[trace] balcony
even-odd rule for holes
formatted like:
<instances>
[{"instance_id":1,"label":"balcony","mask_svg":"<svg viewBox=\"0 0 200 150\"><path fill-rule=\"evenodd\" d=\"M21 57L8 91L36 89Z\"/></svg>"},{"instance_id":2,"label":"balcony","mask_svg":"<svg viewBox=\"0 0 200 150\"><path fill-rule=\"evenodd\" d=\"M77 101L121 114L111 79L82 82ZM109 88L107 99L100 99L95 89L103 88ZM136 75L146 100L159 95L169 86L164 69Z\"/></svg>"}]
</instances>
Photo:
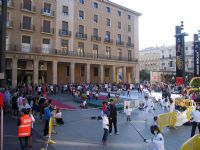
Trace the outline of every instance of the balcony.
<instances>
[{"instance_id":1,"label":"balcony","mask_svg":"<svg viewBox=\"0 0 200 150\"><path fill-rule=\"evenodd\" d=\"M122 41L118 41L117 39L116 44L118 46L124 46L124 42Z\"/></svg>"},{"instance_id":2,"label":"balcony","mask_svg":"<svg viewBox=\"0 0 200 150\"><path fill-rule=\"evenodd\" d=\"M21 23L20 26L21 31L22 30L31 31L35 31L35 25L27 23Z\"/></svg>"},{"instance_id":3,"label":"balcony","mask_svg":"<svg viewBox=\"0 0 200 150\"><path fill-rule=\"evenodd\" d=\"M43 33L50 34L54 34L54 28L49 28L41 27L41 32Z\"/></svg>"},{"instance_id":4,"label":"balcony","mask_svg":"<svg viewBox=\"0 0 200 150\"><path fill-rule=\"evenodd\" d=\"M13 21L9 20L7 20L6 27L9 28L13 28Z\"/></svg>"},{"instance_id":5,"label":"balcony","mask_svg":"<svg viewBox=\"0 0 200 150\"><path fill-rule=\"evenodd\" d=\"M124 61L137 63L138 61L138 59L130 57L117 56L113 55L109 55L109 56L105 54L101 54L95 55L97 57L94 57L94 53L81 52L75 51L68 51L63 53L63 51L62 50L54 49L51 48L50 45L46 44L44 44L40 47L33 47L29 44L24 44L26 43L19 45L8 45L8 50L5 52L24 52L35 53L53 55L61 56L72 57L76 58L76 57L84 59L99 60L119 61Z\"/></svg>"},{"instance_id":6,"label":"balcony","mask_svg":"<svg viewBox=\"0 0 200 150\"><path fill-rule=\"evenodd\" d=\"M109 44L113 44L113 39L108 38L104 38L104 43Z\"/></svg>"},{"instance_id":7,"label":"balcony","mask_svg":"<svg viewBox=\"0 0 200 150\"><path fill-rule=\"evenodd\" d=\"M41 11L42 15L43 15L51 17L55 17L55 11L54 11L47 9L41 9Z\"/></svg>"},{"instance_id":8,"label":"balcony","mask_svg":"<svg viewBox=\"0 0 200 150\"><path fill-rule=\"evenodd\" d=\"M76 37L77 39L86 40L87 38L87 34L82 33L78 32L76 33Z\"/></svg>"},{"instance_id":9,"label":"balcony","mask_svg":"<svg viewBox=\"0 0 200 150\"><path fill-rule=\"evenodd\" d=\"M35 13L36 11L36 7L31 5L24 5L22 2L21 7L22 12L23 11Z\"/></svg>"},{"instance_id":10,"label":"balcony","mask_svg":"<svg viewBox=\"0 0 200 150\"><path fill-rule=\"evenodd\" d=\"M129 41L126 45L127 48L133 48L134 46L134 44L133 43L129 43Z\"/></svg>"},{"instance_id":11,"label":"balcony","mask_svg":"<svg viewBox=\"0 0 200 150\"><path fill-rule=\"evenodd\" d=\"M67 37L71 37L71 31L66 30L62 29L59 30L59 35L62 36Z\"/></svg>"},{"instance_id":12,"label":"balcony","mask_svg":"<svg viewBox=\"0 0 200 150\"><path fill-rule=\"evenodd\" d=\"M99 41L101 41L101 37L100 37L97 35L92 35L91 37L91 41L101 42Z\"/></svg>"}]
</instances>

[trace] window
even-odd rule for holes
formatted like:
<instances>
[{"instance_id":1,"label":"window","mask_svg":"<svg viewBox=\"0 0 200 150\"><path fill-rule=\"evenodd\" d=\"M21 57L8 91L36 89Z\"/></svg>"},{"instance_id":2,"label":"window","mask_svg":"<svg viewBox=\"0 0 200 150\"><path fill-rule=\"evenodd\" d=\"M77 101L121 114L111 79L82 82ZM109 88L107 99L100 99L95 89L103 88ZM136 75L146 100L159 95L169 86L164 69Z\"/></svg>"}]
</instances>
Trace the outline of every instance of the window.
<instances>
[{"instance_id":1,"label":"window","mask_svg":"<svg viewBox=\"0 0 200 150\"><path fill-rule=\"evenodd\" d=\"M106 53L107 59L110 59L111 57L111 48L110 47L106 47Z\"/></svg>"},{"instance_id":2,"label":"window","mask_svg":"<svg viewBox=\"0 0 200 150\"><path fill-rule=\"evenodd\" d=\"M50 30L51 26L51 22L47 20L43 20L43 32L45 32L50 33L51 29Z\"/></svg>"},{"instance_id":3,"label":"window","mask_svg":"<svg viewBox=\"0 0 200 150\"><path fill-rule=\"evenodd\" d=\"M50 47L50 43L51 43L50 39L46 38L43 39L42 49L42 53L49 53Z\"/></svg>"},{"instance_id":4,"label":"window","mask_svg":"<svg viewBox=\"0 0 200 150\"><path fill-rule=\"evenodd\" d=\"M23 9L26 9L31 11L32 9L32 0L23 0Z\"/></svg>"},{"instance_id":5,"label":"window","mask_svg":"<svg viewBox=\"0 0 200 150\"><path fill-rule=\"evenodd\" d=\"M106 25L109 26L110 26L110 19L108 18L106 18Z\"/></svg>"},{"instance_id":6,"label":"window","mask_svg":"<svg viewBox=\"0 0 200 150\"><path fill-rule=\"evenodd\" d=\"M104 72L105 76L105 77L109 77L110 71L110 69L109 68L105 68L105 74Z\"/></svg>"},{"instance_id":7,"label":"window","mask_svg":"<svg viewBox=\"0 0 200 150\"><path fill-rule=\"evenodd\" d=\"M93 58L98 58L98 45L94 44L93 47Z\"/></svg>"},{"instance_id":8,"label":"window","mask_svg":"<svg viewBox=\"0 0 200 150\"><path fill-rule=\"evenodd\" d=\"M84 34L84 26L83 25L79 25L79 32L80 34Z\"/></svg>"},{"instance_id":9,"label":"window","mask_svg":"<svg viewBox=\"0 0 200 150\"><path fill-rule=\"evenodd\" d=\"M84 43L80 42L78 44L78 56L84 56Z\"/></svg>"},{"instance_id":10,"label":"window","mask_svg":"<svg viewBox=\"0 0 200 150\"><path fill-rule=\"evenodd\" d=\"M51 4L47 3L44 3L44 13L50 14L51 12Z\"/></svg>"},{"instance_id":11,"label":"window","mask_svg":"<svg viewBox=\"0 0 200 150\"><path fill-rule=\"evenodd\" d=\"M121 22L118 22L118 29L121 29Z\"/></svg>"},{"instance_id":12,"label":"window","mask_svg":"<svg viewBox=\"0 0 200 150\"><path fill-rule=\"evenodd\" d=\"M67 54L68 50L68 40L66 40L62 39L61 42L61 47L62 53Z\"/></svg>"},{"instance_id":13,"label":"window","mask_svg":"<svg viewBox=\"0 0 200 150\"><path fill-rule=\"evenodd\" d=\"M118 16L121 16L121 11L118 11Z\"/></svg>"},{"instance_id":14,"label":"window","mask_svg":"<svg viewBox=\"0 0 200 150\"><path fill-rule=\"evenodd\" d=\"M131 15L128 15L128 20L131 20Z\"/></svg>"},{"instance_id":15,"label":"window","mask_svg":"<svg viewBox=\"0 0 200 150\"><path fill-rule=\"evenodd\" d=\"M118 55L119 59L122 59L122 49L118 49L119 53L118 51Z\"/></svg>"},{"instance_id":16,"label":"window","mask_svg":"<svg viewBox=\"0 0 200 150\"><path fill-rule=\"evenodd\" d=\"M117 37L117 42L121 42L121 34L118 34Z\"/></svg>"},{"instance_id":17,"label":"window","mask_svg":"<svg viewBox=\"0 0 200 150\"><path fill-rule=\"evenodd\" d=\"M131 37L128 37L128 44L131 44Z\"/></svg>"},{"instance_id":18,"label":"window","mask_svg":"<svg viewBox=\"0 0 200 150\"><path fill-rule=\"evenodd\" d=\"M169 56L170 60L172 57L172 55L170 53Z\"/></svg>"},{"instance_id":19,"label":"window","mask_svg":"<svg viewBox=\"0 0 200 150\"><path fill-rule=\"evenodd\" d=\"M128 50L128 60L130 61L132 57L131 50Z\"/></svg>"},{"instance_id":20,"label":"window","mask_svg":"<svg viewBox=\"0 0 200 150\"><path fill-rule=\"evenodd\" d=\"M164 55L163 54L162 59L164 59Z\"/></svg>"},{"instance_id":21,"label":"window","mask_svg":"<svg viewBox=\"0 0 200 150\"><path fill-rule=\"evenodd\" d=\"M22 43L25 44L31 44L31 37L29 36L23 35L22 38Z\"/></svg>"},{"instance_id":22,"label":"window","mask_svg":"<svg viewBox=\"0 0 200 150\"><path fill-rule=\"evenodd\" d=\"M98 75L98 67L94 67L94 76L97 77Z\"/></svg>"},{"instance_id":23,"label":"window","mask_svg":"<svg viewBox=\"0 0 200 150\"><path fill-rule=\"evenodd\" d=\"M68 15L68 6L63 6L63 13L64 15Z\"/></svg>"},{"instance_id":24,"label":"window","mask_svg":"<svg viewBox=\"0 0 200 150\"><path fill-rule=\"evenodd\" d=\"M93 18L94 22L97 23L98 23L98 15L94 15Z\"/></svg>"},{"instance_id":25,"label":"window","mask_svg":"<svg viewBox=\"0 0 200 150\"><path fill-rule=\"evenodd\" d=\"M128 25L128 32L131 32L131 25Z\"/></svg>"},{"instance_id":26,"label":"window","mask_svg":"<svg viewBox=\"0 0 200 150\"><path fill-rule=\"evenodd\" d=\"M64 21L62 21L62 30L64 31L68 31L68 22Z\"/></svg>"},{"instance_id":27,"label":"window","mask_svg":"<svg viewBox=\"0 0 200 150\"><path fill-rule=\"evenodd\" d=\"M93 8L98 9L98 3L94 2L93 4Z\"/></svg>"},{"instance_id":28,"label":"window","mask_svg":"<svg viewBox=\"0 0 200 150\"><path fill-rule=\"evenodd\" d=\"M67 76L70 76L70 66L67 66Z\"/></svg>"},{"instance_id":29,"label":"window","mask_svg":"<svg viewBox=\"0 0 200 150\"><path fill-rule=\"evenodd\" d=\"M169 63L169 67L173 67L173 61L170 61Z\"/></svg>"},{"instance_id":30,"label":"window","mask_svg":"<svg viewBox=\"0 0 200 150\"><path fill-rule=\"evenodd\" d=\"M82 19L83 21L84 17L84 11L80 10L79 11L79 19Z\"/></svg>"},{"instance_id":31,"label":"window","mask_svg":"<svg viewBox=\"0 0 200 150\"><path fill-rule=\"evenodd\" d=\"M106 12L110 13L111 11L110 7L106 7Z\"/></svg>"},{"instance_id":32,"label":"window","mask_svg":"<svg viewBox=\"0 0 200 150\"><path fill-rule=\"evenodd\" d=\"M84 4L85 2L85 0L79 0L81 4Z\"/></svg>"},{"instance_id":33,"label":"window","mask_svg":"<svg viewBox=\"0 0 200 150\"><path fill-rule=\"evenodd\" d=\"M98 29L94 28L93 29L93 36L98 37Z\"/></svg>"},{"instance_id":34,"label":"window","mask_svg":"<svg viewBox=\"0 0 200 150\"><path fill-rule=\"evenodd\" d=\"M106 32L105 38L109 40L110 40L110 33L111 32L107 31Z\"/></svg>"},{"instance_id":35,"label":"window","mask_svg":"<svg viewBox=\"0 0 200 150\"><path fill-rule=\"evenodd\" d=\"M22 27L24 29L31 30L32 20L32 18L27 16L23 16L23 20Z\"/></svg>"}]
</instances>

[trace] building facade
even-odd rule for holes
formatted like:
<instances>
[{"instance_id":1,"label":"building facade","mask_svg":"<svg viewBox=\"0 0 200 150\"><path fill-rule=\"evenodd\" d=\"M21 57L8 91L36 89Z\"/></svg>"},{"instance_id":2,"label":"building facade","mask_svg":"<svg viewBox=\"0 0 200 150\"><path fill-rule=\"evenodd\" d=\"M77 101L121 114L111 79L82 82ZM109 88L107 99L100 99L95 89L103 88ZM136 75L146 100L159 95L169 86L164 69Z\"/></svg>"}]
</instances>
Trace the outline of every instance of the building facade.
<instances>
[{"instance_id":1,"label":"building facade","mask_svg":"<svg viewBox=\"0 0 200 150\"><path fill-rule=\"evenodd\" d=\"M109 1L95 0L58 0L30 0L8 0L7 19L6 52L6 83L14 87L18 84L39 84L43 83L54 84L59 84L79 82L93 82L97 83L110 82L117 82L121 81L130 83L139 81L138 49L139 47L138 34L138 19L141 14L129 9Z\"/></svg>"}]
</instances>

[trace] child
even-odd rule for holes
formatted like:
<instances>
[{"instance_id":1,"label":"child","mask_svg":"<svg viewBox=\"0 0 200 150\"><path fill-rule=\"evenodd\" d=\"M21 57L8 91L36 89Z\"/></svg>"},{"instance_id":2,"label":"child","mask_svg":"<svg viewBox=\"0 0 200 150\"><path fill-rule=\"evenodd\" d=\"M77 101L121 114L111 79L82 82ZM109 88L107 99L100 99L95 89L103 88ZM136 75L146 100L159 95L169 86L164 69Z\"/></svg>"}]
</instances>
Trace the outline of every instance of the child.
<instances>
[{"instance_id":1,"label":"child","mask_svg":"<svg viewBox=\"0 0 200 150\"><path fill-rule=\"evenodd\" d=\"M105 145L106 145L108 134L109 127L109 123L107 113L103 113L102 120L102 126L104 130L104 134L102 140L102 144Z\"/></svg>"},{"instance_id":2,"label":"child","mask_svg":"<svg viewBox=\"0 0 200 150\"><path fill-rule=\"evenodd\" d=\"M127 122L130 122L131 121L130 117L132 112L132 109L128 107L128 104L125 108L124 112L126 113L127 118Z\"/></svg>"},{"instance_id":3,"label":"child","mask_svg":"<svg viewBox=\"0 0 200 150\"><path fill-rule=\"evenodd\" d=\"M62 113L60 109L58 108L57 107L55 116L56 120L56 123L60 125L63 125L64 123L62 117Z\"/></svg>"}]
</instances>

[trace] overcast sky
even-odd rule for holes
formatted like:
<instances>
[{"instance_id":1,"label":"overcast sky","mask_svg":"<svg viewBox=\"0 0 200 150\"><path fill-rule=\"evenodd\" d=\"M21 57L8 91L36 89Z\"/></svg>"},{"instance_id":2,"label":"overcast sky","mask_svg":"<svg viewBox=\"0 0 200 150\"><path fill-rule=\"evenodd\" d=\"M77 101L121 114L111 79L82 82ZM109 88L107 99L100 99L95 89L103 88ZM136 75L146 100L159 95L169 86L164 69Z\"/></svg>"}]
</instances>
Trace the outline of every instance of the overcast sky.
<instances>
[{"instance_id":1,"label":"overcast sky","mask_svg":"<svg viewBox=\"0 0 200 150\"><path fill-rule=\"evenodd\" d=\"M186 40L184 41L189 41L193 40L193 35L194 33L198 33L198 30L200 30L200 0L109 0L111 1L119 4L141 13L142 13L142 15L139 20L139 31L140 49L148 47L160 46L165 45L171 45L175 44L175 40L174 36L175 32L175 26L180 24L181 21L184 21L184 31L190 35L184 39Z\"/></svg>"}]
</instances>

